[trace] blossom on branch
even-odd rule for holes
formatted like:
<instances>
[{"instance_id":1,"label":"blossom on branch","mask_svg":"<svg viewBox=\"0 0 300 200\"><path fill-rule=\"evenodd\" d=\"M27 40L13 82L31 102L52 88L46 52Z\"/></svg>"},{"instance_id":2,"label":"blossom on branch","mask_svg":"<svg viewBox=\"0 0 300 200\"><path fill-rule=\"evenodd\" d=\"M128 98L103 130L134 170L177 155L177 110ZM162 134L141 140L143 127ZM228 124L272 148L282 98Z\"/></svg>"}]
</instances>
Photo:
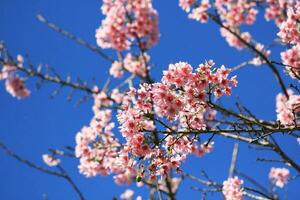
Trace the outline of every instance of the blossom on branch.
<instances>
[{"instance_id":1,"label":"blossom on branch","mask_svg":"<svg viewBox=\"0 0 300 200\"><path fill-rule=\"evenodd\" d=\"M241 180L236 176L233 178L229 178L225 181L223 182L223 186L222 191L224 196L226 200L243 200L243 190L242 188L243 180Z\"/></svg>"},{"instance_id":2,"label":"blossom on branch","mask_svg":"<svg viewBox=\"0 0 300 200\"><path fill-rule=\"evenodd\" d=\"M96 37L98 45L103 48L112 48L118 51L129 49L134 39L136 39L139 44L137 45L142 45L142 48L148 48L152 46L157 42L159 38L158 25L158 16L156 10L152 6L151 0L103 0L104 3L102 7L102 12L105 16L105 18L102 22L101 26L96 30Z\"/></svg>"},{"instance_id":3,"label":"blossom on branch","mask_svg":"<svg viewBox=\"0 0 300 200\"><path fill-rule=\"evenodd\" d=\"M44 162L49 166L52 167L56 166L61 162L60 159L57 159L53 157L54 156L48 154L44 154L42 157Z\"/></svg>"},{"instance_id":4,"label":"blossom on branch","mask_svg":"<svg viewBox=\"0 0 300 200\"><path fill-rule=\"evenodd\" d=\"M271 168L269 175L270 180L271 178L272 183L273 183L278 187L282 188L287 184L289 179L289 175L290 173L288 169L284 168Z\"/></svg>"}]
</instances>

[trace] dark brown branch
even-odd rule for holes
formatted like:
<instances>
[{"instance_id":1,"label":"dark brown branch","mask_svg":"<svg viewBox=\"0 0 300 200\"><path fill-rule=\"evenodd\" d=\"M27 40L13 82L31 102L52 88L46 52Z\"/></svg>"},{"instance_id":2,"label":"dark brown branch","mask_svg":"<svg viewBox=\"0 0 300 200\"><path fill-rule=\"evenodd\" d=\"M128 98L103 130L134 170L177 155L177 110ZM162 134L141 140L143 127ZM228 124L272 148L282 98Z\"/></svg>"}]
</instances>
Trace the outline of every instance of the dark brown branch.
<instances>
[{"instance_id":1,"label":"dark brown branch","mask_svg":"<svg viewBox=\"0 0 300 200\"><path fill-rule=\"evenodd\" d=\"M35 163L32 162L23 158L11 150L5 145L1 142L0 143L0 148L8 155L14 158L18 161L34 169L47 174L62 178L66 180L71 186L75 191L77 195L78 195L80 200L85 200L84 196L74 182L66 172L61 166L58 166L58 169L62 172L55 172L57 171L47 169L35 164Z\"/></svg>"},{"instance_id":2,"label":"dark brown branch","mask_svg":"<svg viewBox=\"0 0 300 200\"><path fill-rule=\"evenodd\" d=\"M284 152L276 141L272 136L270 136L273 142L274 143L269 145L272 147L272 148L284 161L289 164L295 169L299 172L300 172L300 165L299 165L293 160Z\"/></svg>"},{"instance_id":3,"label":"dark brown branch","mask_svg":"<svg viewBox=\"0 0 300 200\"><path fill-rule=\"evenodd\" d=\"M0 65L9 64L14 66L18 70L23 72L27 75L30 76L37 77L45 81L46 81L59 84L60 85L66 86L70 87L74 89L78 89L86 92L91 94L95 94L99 92L95 91L89 87L88 86L77 83L74 83L67 80L63 80L61 79L57 76L52 76L45 74L43 74L33 69L35 68L31 67L33 68L27 68L16 64L15 62L11 61L9 63L5 62L1 57L0 60Z\"/></svg>"},{"instance_id":4,"label":"dark brown branch","mask_svg":"<svg viewBox=\"0 0 300 200\"><path fill-rule=\"evenodd\" d=\"M255 48L255 46L243 39L239 34L232 30L228 27L224 25L220 19L216 16L212 14L209 13L209 17L216 23L221 27L225 29L235 36L236 37L246 46L251 50L257 54L258 56L262 58L272 71L278 83L286 97L289 98L286 87L276 67L267 57L267 56L262 53L262 52Z\"/></svg>"},{"instance_id":5,"label":"dark brown branch","mask_svg":"<svg viewBox=\"0 0 300 200\"><path fill-rule=\"evenodd\" d=\"M171 200L176 200L175 195L173 192L172 187L172 185L169 179L168 178L167 176L165 179L165 181L168 193L168 195L170 199Z\"/></svg>"},{"instance_id":6,"label":"dark brown branch","mask_svg":"<svg viewBox=\"0 0 300 200\"><path fill-rule=\"evenodd\" d=\"M103 53L101 49L95 46L90 44L84 40L65 30L61 28L55 24L50 22L43 16L39 14L39 15L36 16L39 21L45 24L50 28L55 31L63 35L81 45L96 53L102 57L110 62L114 62L114 59L104 53Z\"/></svg>"}]
</instances>

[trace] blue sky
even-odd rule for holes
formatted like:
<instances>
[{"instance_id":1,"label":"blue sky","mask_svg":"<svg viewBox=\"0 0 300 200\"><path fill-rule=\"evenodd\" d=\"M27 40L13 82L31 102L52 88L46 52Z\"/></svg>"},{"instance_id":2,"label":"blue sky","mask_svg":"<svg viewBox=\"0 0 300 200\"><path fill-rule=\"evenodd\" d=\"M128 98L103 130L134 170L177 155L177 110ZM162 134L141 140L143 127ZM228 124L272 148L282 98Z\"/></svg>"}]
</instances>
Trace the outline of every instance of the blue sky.
<instances>
[{"instance_id":1,"label":"blue sky","mask_svg":"<svg viewBox=\"0 0 300 200\"><path fill-rule=\"evenodd\" d=\"M94 33L103 18L100 11L101 1L59 0L0 0L0 40L4 41L14 55L21 54L28 54L33 65L48 64L63 76L70 75L75 78L79 76L82 80L86 80L91 84L94 77L100 87L104 84L110 64L94 53L63 37L36 20L36 14L42 14L51 21L95 45ZM0 82L0 122L1 126L0 139L12 149L25 158L42 165L41 155L46 152L48 148L62 148L67 145L75 146L75 135L83 125L87 125L92 116L91 100L77 107L75 102L82 96L81 92L76 92L72 102L67 102L67 96L71 90L65 89L54 99L50 99L50 95L58 86L51 84L46 84L38 91L34 90L34 80L30 80L28 84L33 94L27 99L20 101L13 98L5 91L4 84ZM160 79L162 70L167 68L169 63L174 63L180 61L186 61L195 66L209 59L213 59L219 67L222 63L229 68L251 58L251 53L230 48L220 35L218 27L212 23L202 24L188 19L186 14L179 8L177 0L169 1L162 1L154 0L154 6L159 12L161 38L159 42L150 52L153 68L151 72L156 81ZM45 194L50 199L77 199L76 195L64 180L41 173L19 163L0 151L0 194L2 199L12 200L27 199L42 199ZM239 82L238 88L234 89L231 98L226 97L221 100L225 105L232 106L236 97L254 113L258 116L265 119L275 119L275 96L280 90L270 70L265 66L257 67L249 66L236 72ZM205 170L215 180L221 182L227 178L233 144L233 141L217 137L215 138L216 148L211 154L199 159L192 157L182 166L190 173L199 176L201 170ZM77 172L78 159L64 159L63 164L88 199L110 199L114 196L119 196L128 186L116 187L111 177L104 177L86 178ZM254 160L258 157L271 157L275 158L273 154L254 151L250 151L246 144L241 144L237 164L239 170L253 176L261 183L269 187L267 175L272 164L268 163L258 163ZM254 27L246 27L257 41L268 44L275 38L277 30L274 24L259 20ZM200 193L190 189L190 185L201 187L198 183L187 180L179 191L178 199L200 199ZM300 162L299 156L300 148L295 140L279 136L280 144L287 149L288 154ZM287 186L288 199L294 199L300 196L298 191L300 180L295 180ZM272 59L279 60L280 47L273 50ZM137 190L137 194L146 197L145 190ZM221 199L218 195L208 196L208 199ZM283 74L287 84L292 81ZM258 19L262 19L261 12ZM292 174L297 173L292 170Z\"/></svg>"}]
</instances>

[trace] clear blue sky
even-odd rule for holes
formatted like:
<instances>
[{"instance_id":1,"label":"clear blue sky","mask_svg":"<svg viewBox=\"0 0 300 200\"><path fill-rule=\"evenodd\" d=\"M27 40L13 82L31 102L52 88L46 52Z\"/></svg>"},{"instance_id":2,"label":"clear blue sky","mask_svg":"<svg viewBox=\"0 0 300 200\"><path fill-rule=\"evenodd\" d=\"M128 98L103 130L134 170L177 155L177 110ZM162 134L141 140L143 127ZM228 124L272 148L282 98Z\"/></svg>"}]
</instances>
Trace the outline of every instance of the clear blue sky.
<instances>
[{"instance_id":1,"label":"clear blue sky","mask_svg":"<svg viewBox=\"0 0 300 200\"><path fill-rule=\"evenodd\" d=\"M36 14L42 14L51 21L95 45L94 34L102 19L100 8L102 2L98 0L88 1L72 0L0 0L0 40L4 40L13 54L28 54L32 63L36 65L40 63L47 64L55 68L58 73L75 77L80 76L82 80L87 80L90 84L95 76L98 86L102 86L109 68L109 63L97 55L58 34L36 20ZM77 92L72 102L67 102L66 98L70 90L65 89L54 99L49 98L51 92L58 87L52 84L45 84L40 91L34 91L34 81L29 81L29 86L33 94L27 99L20 101L13 98L5 91L4 84L0 82L0 107L1 111L0 120L0 139L23 157L46 167L41 160L41 155L46 152L48 148L62 148L66 145L75 145L74 138L83 125L87 125L92 116L91 101L76 107L76 102L82 94ZM187 61L195 66L208 59L212 59L219 65L224 64L227 68L248 60L252 54L246 50L241 52L229 47L220 35L218 27L212 23L202 24L188 19L186 14L178 7L178 0L162 1L154 0L154 6L159 12L161 38L158 44L150 51L151 61L154 65L152 73L156 80L160 79L162 70L167 68L168 64L180 61ZM42 199L45 193L50 200L59 199L77 199L76 195L64 180L41 173L19 163L0 151L0 193L1 199L8 200L33 199ZM259 117L267 119L275 119L275 96L280 90L271 72L266 66L258 67L249 66L237 72L239 83L239 87L233 90L233 94L231 98L226 97L221 101L228 106L232 106L236 97ZM183 167L192 174L199 176L201 170L205 170L215 180L221 182L227 178L233 144L231 140L215 137L216 148L211 154L199 159L191 157ZM115 186L111 177L97 177L89 179L78 173L77 167L78 159L64 159L63 163L88 200L105 199L110 199L114 196L119 196L127 187L119 187ZM237 164L239 170L255 177L259 182L268 187L268 173L272 164L256 163L256 157L274 157L273 155L250 150L244 143L240 148ZM265 23L260 20L254 27L246 27L258 42L269 44L276 35L276 29L273 23ZM200 199L200 193L189 189L191 185L201 187L198 183L187 180L179 191L178 199ZM296 141L279 137L280 144L288 150L288 154L300 162L300 148ZM300 180L295 180L287 186L288 199L297 199L300 195L299 191ZM271 57L278 60L279 49L275 49ZM136 194L147 197L144 190L137 190ZM208 196L208 199L221 199L220 195ZM290 83L289 79L285 78L286 83ZM292 170L292 174L297 173Z\"/></svg>"}]
</instances>

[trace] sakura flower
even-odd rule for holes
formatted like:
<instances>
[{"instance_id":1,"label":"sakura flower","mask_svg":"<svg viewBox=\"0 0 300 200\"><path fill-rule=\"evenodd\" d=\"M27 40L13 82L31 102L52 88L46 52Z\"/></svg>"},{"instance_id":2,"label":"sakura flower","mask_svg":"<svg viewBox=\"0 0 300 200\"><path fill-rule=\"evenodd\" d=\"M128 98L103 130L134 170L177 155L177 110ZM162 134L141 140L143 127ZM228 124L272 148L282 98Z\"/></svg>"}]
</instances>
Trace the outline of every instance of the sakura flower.
<instances>
[{"instance_id":1,"label":"sakura flower","mask_svg":"<svg viewBox=\"0 0 300 200\"><path fill-rule=\"evenodd\" d=\"M179 0L179 6L184 10L187 12L189 12L192 4L196 1L194 0Z\"/></svg>"},{"instance_id":2,"label":"sakura flower","mask_svg":"<svg viewBox=\"0 0 300 200\"><path fill-rule=\"evenodd\" d=\"M288 100L285 95L281 94L281 93L277 95L276 100L276 106L277 118L281 123L282 124L286 126L293 126L298 124L299 123L296 119L299 111L300 111L300 95L295 95L292 90L288 90L289 98Z\"/></svg>"},{"instance_id":3,"label":"sakura flower","mask_svg":"<svg viewBox=\"0 0 300 200\"><path fill-rule=\"evenodd\" d=\"M243 42L238 38L234 35L224 28L221 28L220 30L221 34L226 40L228 42L229 46L237 48L239 50L243 49L245 46ZM249 32L244 32L240 34L240 35L242 39L249 43L251 40L251 36ZM233 31L235 31L234 29Z\"/></svg>"},{"instance_id":4,"label":"sakura flower","mask_svg":"<svg viewBox=\"0 0 300 200\"><path fill-rule=\"evenodd\" d=\"M269 175L270 180L271 178L272 183L273 183L278 187L282 188L287 184L289 179L289 175L290 173L288 169L284 168L271 168Z\"/></svg>"},{"instance_id":5,"label":"sakura flower","mask_svg":"<svg viewBox=\"0 0 300 200\"><path fill-rule=\"evenodd\" d=\"M44 162L49 166L52 167L56 166L61 162L60 159L57 159L53 157L54 156L48 154L44 154L42 157Z\"/></svg>"},{"instance_id":6,"label":"sakura flower","mask_svg":"<svg viewBox=\"0 0 300 200\"><path fill-rule=\"evenodd\" d=\"M281 53L281 58L283 62L283 64L287 65L286 68L289 73L289 75L293 78L299 78L300 74L300 44L297 45L292 47L292 48L285 51Z\"/></svg>"},{"instance_id":7,"label":"sakura flower","mask_svg":"<svg viewBox=\"0 0 300 200\"><path fill-rule=\"evenodd\" d=\"M243 200L243 190L242 188L243 180L241 180L236 176L233 178L229 178L225 181L223 183L223 187L222 192L226 200Z\"/></svg>"},{"instance_id":8,"label":"sakura flower","mask_svg":"<svg viewBox=\"0 0 300 200\"><path fill-rule=\"evenodd\" d=\"M138 38L140 44L143 48L147 48L153 45L157 42L159 38L158 25L158 19L156 10L152 6L151 1L147 0L136 1L124 0L106 0L101 8L104 15L106 16L101 25L96 31L96 37L97 43L100 47L105 48L112 48L118 51L122 51L130 48L133 40Z\"/></svg>"},{"instance_id":9,"label":"sakura flower","mask_svg":"<svg viewBox=\"0 0 300 200\"><path fill-rule=\"evenodd\" d=\"M123 71L122 64L120 62L116 61L114 61L111 66L110 71L109 69L109 74L113 76L114 78L118 78L122 77L123 73L124 75L124 69Z\"/></svg>"},{"instance_id":10,"label":"sakura flower","mask_svg":"<svg viewBox=\"0 0 300 200\"><path fill-rule=\"evenodd\" d=\"M7 92L11 94L12 96L17 98L20 99L26 97L30 95L30 91L26 88L23 80L19 77L10 77L6 79L5 84Z\"/></svg>"},{"instance_id":11,"label":"sakura flower","mask_svg":"<svg viewBox=\"0 0 300 200\"><path fill-rule=\"evenodd\" d=\"M127 189L128 190L124 190L126 191L120 195L120 198L124 200L131 200L132 199L134 195L134 191L133 190Z\"/></svg>"},{"instance_id":12,"label":"sakura flower","mask_svg":"<svg viewBox=\"0 0 300 200\"><path fill-rule=\"evenodd\" d=\"M194 8L188 16L191 19L195 19L193 20L200 21L201 23L205 23L207 22L209 17L207 13L207 10L211 7L208 1L209 0L203 0L205 1L201 1L201 3L198 7Z\"/></svg>"}]
</instances>

